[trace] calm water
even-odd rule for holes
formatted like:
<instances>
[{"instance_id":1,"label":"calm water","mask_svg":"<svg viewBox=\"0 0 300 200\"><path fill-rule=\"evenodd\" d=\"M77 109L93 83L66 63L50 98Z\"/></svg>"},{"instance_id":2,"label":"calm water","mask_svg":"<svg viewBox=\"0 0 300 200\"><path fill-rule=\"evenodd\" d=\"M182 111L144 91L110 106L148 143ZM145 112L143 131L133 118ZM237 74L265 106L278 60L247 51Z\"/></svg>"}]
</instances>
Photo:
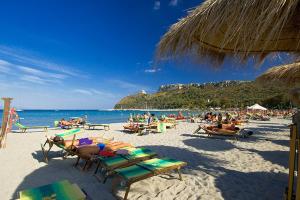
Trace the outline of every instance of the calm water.
<instances>
[{"instance_id":1,"label":"calm water","mask_svg":"<svg viewBox=\"0 0 300 200\"><path fill-rule=\"evenodd\" d=\"M28 126L43 125L47 125L53 127L54 125L54 121L64 118L68 120L71 117L80 117L87 116L88 122L95 123L106 123L125 122L131 114L142 114L146 111L136 111L130 110L122 111L116 110L110 111L104 110L98 111L100 110L56 110L58 111L52 110L25 110L17 112L20 118L21 123ZM178 111L152 111L149 113L154 113L156 116L172 114L178 114ZM0 116L2 116L2 111L0 111ZM187 115L187 112L183 112L183 114Z\"/></svg>"}]
</instances>

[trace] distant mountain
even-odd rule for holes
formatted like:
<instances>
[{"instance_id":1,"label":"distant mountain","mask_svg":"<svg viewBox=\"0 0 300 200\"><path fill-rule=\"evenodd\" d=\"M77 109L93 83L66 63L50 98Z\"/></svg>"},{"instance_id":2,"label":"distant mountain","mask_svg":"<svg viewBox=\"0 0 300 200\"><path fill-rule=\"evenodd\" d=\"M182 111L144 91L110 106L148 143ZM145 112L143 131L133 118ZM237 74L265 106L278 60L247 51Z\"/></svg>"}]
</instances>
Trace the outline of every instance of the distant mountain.
<instances>
[{"instance_id":1,"label":"distant mountain","mask_svg":"<svg viewBox=\"0 0 300 200\"><path fill-rule=\"evenodd\" d=\"M290 102L288 98L288 89L278 84L271 84L267 86L263 86L258 85L252 81L224 81L220 82L212 82L200 84L196 83L186 84L178 84L162 85L155 94L146 94L145 92L128 96L123 98L115 105L115 109L176 109L180 108L185 109L201 109L211 107L222 107L220 108L238 107L242 108L257 103L270 108L286 108L290 107Z\"/></svg>"}]
</instances>

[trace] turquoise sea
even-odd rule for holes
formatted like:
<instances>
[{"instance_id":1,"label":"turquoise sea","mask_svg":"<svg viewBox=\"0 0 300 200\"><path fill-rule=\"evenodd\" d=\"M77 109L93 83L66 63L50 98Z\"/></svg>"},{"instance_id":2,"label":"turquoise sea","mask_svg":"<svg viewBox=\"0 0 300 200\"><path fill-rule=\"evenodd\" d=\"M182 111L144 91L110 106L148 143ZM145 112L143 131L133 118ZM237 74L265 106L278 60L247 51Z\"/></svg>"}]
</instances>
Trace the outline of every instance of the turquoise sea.
<instances>
[{"instance_id":1,"label":"turquoise sea","mask_svg":"<svg viewBox=\"0 0 300 200\"><path fill-rule=\"evenodd\" d=\"M23 110L17 112L20 118L20 122L25 125L29 126L46 125L53 127L54 125L54 121L59 120L63 118L68 120L72 117L80 117L87 116L88 122L95 123L107 123L126 122L130 114L142 114L149 111L136 110ZM172 114L178 114L178 111L150 111L148 112L153 113L157 116ZM189 112L181 112L186 116ZM2 111L0 111L0 116L2 116Z\"/></svg>"}]
</instances>

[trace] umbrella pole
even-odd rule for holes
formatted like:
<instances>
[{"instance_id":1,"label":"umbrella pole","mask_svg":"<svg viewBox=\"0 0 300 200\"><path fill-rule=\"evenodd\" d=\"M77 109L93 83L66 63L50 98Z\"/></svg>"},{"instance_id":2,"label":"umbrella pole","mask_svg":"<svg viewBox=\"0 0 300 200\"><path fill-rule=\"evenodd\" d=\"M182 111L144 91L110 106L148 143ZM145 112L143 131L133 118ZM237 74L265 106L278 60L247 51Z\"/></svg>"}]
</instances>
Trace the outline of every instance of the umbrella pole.
<instances>
[{"instance_id":1,"label":"umbrella pole","mask_svg":"<svg viewBox=\"0 0 300 200\"><path fill-rule=\"evenodd\" d=\"M299 200L300 198L300 151L300 111L298 110L294 116L292 121L293 123L290 127L291 132L290 133L290 143L289 164L289 168L288 187L286 188L285 199L288 200L292 200L294 199ZM295 104L299 106L300 104L300 98L294 92L294 96L292 93L292 99ZM296 193L294 193L295 173L297 173L296 186Z\"/></svg>"},{"instance_id":2,"label":"umbrella pole","mask_svg":"<svg viewBox=\"0 0 300 200\"><path fill-rule=\"evenodd\" d=\"M300 167L300 140L299 142L300 136L300 112L298 111L293 118L294 129L295 135L296 133L297 140L296 144L298 148L297 149L297 160L296 164L297 168L297 172L296 189L296 199L300 199Z\"/></svg>"},{"instance_id":3,"label":"umbrella pole","mask_svg":"<svg viewBox=\"0 0 300 200\"><path fill-rule=\"evenodd\" d=\"M5 144L7 132L7 128L9 115L10 105L12 98L2 98L2 99L4 102L4 107L2 117L2 123L0 137L0 149L3 148L5 148L6 144Z\"/></svg>"}]
</instances>

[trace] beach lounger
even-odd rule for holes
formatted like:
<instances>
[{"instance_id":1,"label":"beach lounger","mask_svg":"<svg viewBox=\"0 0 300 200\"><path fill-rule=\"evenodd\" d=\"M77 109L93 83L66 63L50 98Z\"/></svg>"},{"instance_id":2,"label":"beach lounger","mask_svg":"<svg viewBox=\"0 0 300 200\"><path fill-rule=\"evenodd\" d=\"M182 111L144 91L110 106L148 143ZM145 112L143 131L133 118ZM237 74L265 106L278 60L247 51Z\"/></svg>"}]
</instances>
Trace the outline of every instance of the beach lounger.
<instances>
[{"instance_id":1,"label":"beach lounger","mask_svg":"<svg viewBox=\"0 0 300 200\"><path fill-rule=\"evenodd\" d=\"M179 179L182 180L182 177L180 171L181 167L185 166L188 164L187 163L173 159L167 158L155 158L149 160L143 161L139 163L125 168L117 169L115 171L116 175L112 183L112 192L114 195L117 188L117 187L121 182L125 184L126 190L125 195L123 199L126 200L128 196L128 194L130 190L130 186L134 183L154 176L169 172L173 170L176 170L179 175Z\"/></svg>"},{"instance_id":2,"label":"beach lounger","mask_svg":"<svg viewBox=\"0 0 300 200\"><path fill-rule=\"evenodd\" d=\"M84 170L89 169L93 163L95 161L100 157L115 156L115 152L120 149L133 148L133 147L131 144L123 142L111 141L110 141L105 144L105 148L100 151L100 149L98 146L98 145L87 146L83 146L76 149L76 155L78 156L75 164L75 168L79 163L80 159L86 160L84 166L80 169ZM102 155L105 154L107 155Z\"/></svg>"},{"instance_id":3,"label":"beach lounger","mask_svg":"<svg viewBox=\"0 0 300 200\"><path fill-rule=\"evenodd\" d=\"M86 123L85 126L89 129L95 129L96 126L99 126L105 128L103 129L107 131L111 129L110 128L109 124L96 124Z\"/></svg>"},{"instance_id":4,"label":"beach lounger","mask_svg":"<svg viewBox=\"0 0 300 200\"><path fill-rule=\"evenodd\" d=\"M87 197L85 193L81 190L77 184L73 184L71 183L67 180L63 180L46 185L30 189L27 189L19 192L19 200L53 200L55 199L60 200L58 199L65 200L83 200L87 199Z\"/></svg>"},{"instance_id":5,"label":"beach lounger","mask_svg":"<svg viewBox=\"0 0 300 200\"><path fill-rule=\"evenodd\" d=\"M128 124L130 125L125 125L123 126L124 130L124 131L132 133L138 133L140 134L143 130L147 129L146 128L144 124Z\"/></svg>"},{"instance_id":6,"label":"beach lounger","mask_svg":"<svg viewBox=\"0 0 300 200\"><path fill-rule=\"evenodd\" d=\"M46 133L47 131L49 127L50 126L27 126L23 125L18 122L14 124L20 129L22 133L24 133L29 129L43 129Z\"/></svg>"},{"instance_id":7,"label":"beach lounger","mask_svg":"<svg viewBox=\"0 0 300 200\"><path fill-rule=\"evenodd\" d=\"M52 147L55 145L60 148L64 150L62 151L65 151L63 158L65 158L69 155L75 155L75 150L74 152L75 147L74 143L76 138L76 134L80 132L80 129L72 129L59 134L54 135L57 136L64 138L68 137L73 136L71 143L67 146L66 146L60 142L56 142L51 138L47 136L46 142L43 144L41 144L41 146L45 162L48 162L48 154ZM45 150L45 146L48 144L49 145L49 149L47 150Z\"/></svg>"},{"instance_id":8,"label":"beach lounger","mask_svg":"<svg viewBox=\"0 0 300 200\"><path fill-rule=\"evenodd\" d=\"M216 128L212 130L210 130L206 127L202 126L201 128L206 132L204 133L209 135L207 136L215 136L213 135L222 136L228 136L233 137L237 140L239 136L239 133L244 129L234 130L236 131L231 130Z\"/></svg>"},{"instance_id":9,"label":"beach lounger","mask_svg":"<svg viewBox=\"0 0 300 200\"><path fill-rule=\"evenodd\" d=\"M97 179L101 181L102 178L104 184L109 176L114 174L114 170L118 168L123 168L137 163L146 160L150 159L158 155L150 149L142 148L129 148L127 149L130 153L127 155L117 155L113 157L104 158L99 156L98 160L98 164L94 174L95 175ZM102 177L101 178L98 176L97 173L99 169L100 169Z\"/></svg>"}]
</instances>

